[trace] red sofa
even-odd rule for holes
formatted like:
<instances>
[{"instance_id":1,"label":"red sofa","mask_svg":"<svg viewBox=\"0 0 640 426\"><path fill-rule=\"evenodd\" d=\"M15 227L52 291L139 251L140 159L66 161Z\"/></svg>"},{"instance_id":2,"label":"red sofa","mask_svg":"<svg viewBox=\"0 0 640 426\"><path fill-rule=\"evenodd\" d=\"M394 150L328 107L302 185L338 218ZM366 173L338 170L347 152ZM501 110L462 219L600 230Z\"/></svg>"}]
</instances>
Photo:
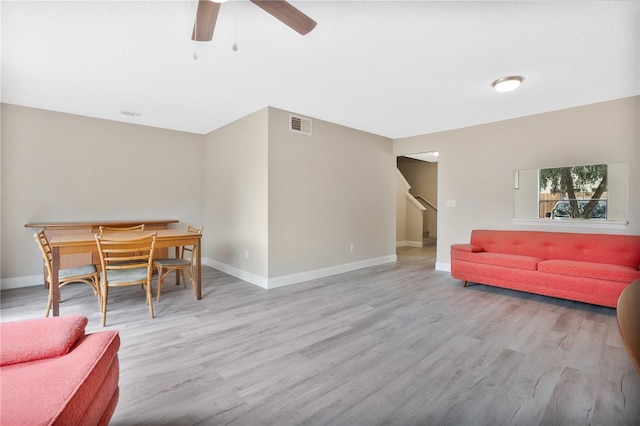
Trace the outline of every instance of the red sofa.
<instances>
[{"instance_id":1,"label":"red sofa","mask_svg":"<svg viewBox=\"0 0 640 426\"><path fill-rule=\"evenodd\" d=\"M0 323L0 425L107 425L117 405L119 393L119 366L117 353L120 345L118 330L109 330L85 335L87 318L83 316L64 316Z\"/></svg>"},{"instance_id":2,"label":"red sofa","mask_svg":"<svg viewBox=\"0 0 640 426\"><path fill-rule=\"evenodd\" d=\"M451 274L454 278L462 280L465 287L468 281L549 296L616 308L619 296L627 285L640 277L640 236L531 231L473 230L469 244L455 244L451 246Z\"/></svg>"}]
</instances>

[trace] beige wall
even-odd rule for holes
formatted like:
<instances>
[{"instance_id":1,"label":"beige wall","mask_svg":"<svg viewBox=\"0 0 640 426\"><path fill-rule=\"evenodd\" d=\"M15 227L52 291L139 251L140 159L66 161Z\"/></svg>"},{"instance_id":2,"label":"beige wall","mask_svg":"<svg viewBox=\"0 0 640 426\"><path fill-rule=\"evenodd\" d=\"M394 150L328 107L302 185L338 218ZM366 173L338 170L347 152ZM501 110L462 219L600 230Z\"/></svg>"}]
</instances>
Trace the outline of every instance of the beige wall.
<instances>
[{"instance_id":1,"label":"beige wall","mask_svg":"<svg viewBox=\"0 0 640 426\"><path fill-rule=\"evenodd\" d=\"M406 194L409 192L410 186L400 171L397 168L396 179L396 244L399 246L403 245L407 238L406 226L407 199Z\"/></svg>"},{"instance_id":2,"label":"beige wall","mask_svg":"<svg viewBox=\"0 0 640 426\"><path fill-rule=\"evenodd\" d=\"M411 186L410 194L415 195L420 195L436 206L438 206L437 192L438 184L438 163L422 161L404 157L398 158L398 167ZM429 232L429 237L437 237L437 211L428 206L424 214L424 230Z\"/></svg>"},{"instance_id":3,"label":"beige wall","mask_svg":"<svg viewBox=\"0 0 640 426\"><path fill-rule=\"evenodd\" d=\"M41 277L42 261L32 235L36 230L23 227L26 222L135 219L177 219L184 223L201 224L203 219L202 212L203 189L202 170L203 147L202 136L186 133L10 105L2 104L1 188L2 210L2 287L29 284L22 281Z\"/></svg>"},{"instance_id":4,"label":"beige wall","mask_svg":"<svg viewBox=\"0 0 640 426\"><path fill-rule=\"evenodd\" d=\"M402 247L406 246L419 247L423 246L423 227L426 210L422 204L410 194L411 186L398 167L396 170L396 247Z\"/></svg>"},{"instance_id":5,"label":"beige wall","mask_svg":"<svg viewBox=\"0 0 640 426\"><path fill-rule=\"evenodd\" d=\"M3 271L2 264L2 243L3 239L2 230L3 226L2 217L3 216L2 211L2 192L4 191L4 187L2 185L2 138L1 130L2 128L2 117L1 108L4 105L0 103L0 291L2 288L2 269Z\"/></svg>"},{"instance_id":6,"label":"beige wall","mask_svg":"<svg viewBox=\"0 0 640 426\"><path fill-rule=\"evenodd\" d=\"M25 222L56 220L177 218L184 223L205 224L203 244L205 260L226 265L237 274L264 286L275 286L391 260L395 257L396 191L395 156L428 151L439 151L438 178L438 269L448 269L450 244L467 241L472 228L526 229L513 223L513 170L604 162L629 162L629 224L623 229L535 227L541 229L607 233L640 234L640 96L461 129L393 141L389 139L314 119L313 137L290 133L287 128L288 112L269 107L205 136L2 104L1 187L1 285L37 279L41 272L40 257ZM120 171L106 186L100 183L102 173L115 167ZM445 207L445 200L455 200L456 207Z\"/></svg>"},{"instance_id":7,"label":"beige wall","mask_svg":"<svg viewBox=\"0 0 640 426\"><path fill-rule=\"evenodd\" d=\"M421 247L423 244L423 225L425 214L425 210L418 200L417 200L408 194L405 196L406 208L406 238L405 245L408 245Z\"/></svg>"},{"instance_id":8,"label":"beige wall","mask_svg":"<svg viewBox=\"0 0 640 426\"><path fill-rule=\"evenodd\" d=\"M268 109L265 108L223 127L205 136L204 175L204 222L207 245L203 253L212 266L239 277L264 286L263 282L268 275L268 198Z\"/></svg>"},{"instance_id":9,"label":"beige wall","mask_svg":"<svg viewBox=\"0 0 640 426\"><path fill-rule=\"evenodd\" d=\"M205 136L2 104L2 284L3 288L39 283L41 261L31 236L34 231L23 227L26 222L108 219L176 218L185 223L204 224L203 262L263 287L283 285L366 266L395 260L395 178L392 140L314 119L314 136L307 137L288 132L288 112L267 107ZM100 183L103 173L115 171L107 184Z\"/></svg>"},{"instance_id":10,"label":"beige wall","mask_svg":"<svg viewBox=\"0 0 640 426\"><path fill-rule=\"evenodd\" d=\"M394 154L401 155L430 151L439 151L438 176L439 181L438 198L439 211L438 230L437 269L449 268L449 248L452 243L468 242L471 229L481 228L504 229L532 229L577 232L640 234L640 147L639 112L640 96L617 100L439 133L394 140ZM629 224L623 229L608 229L596 227L518 226L512 222L514 193L513 186L513 169L531 169L579 164L616 163L629 162ZM455 201L455 207L446 207L445 200Z\"/></svg>"},{"instance_id":11,"label":"beige wall","mask_svg":"<svg viewBox=\"0 0 640 426\"><path fill-rule=\"evenodd\" d=\"M206 263L228 273L266 288L276 287L356 268L362 262L390 261L395 259L394 229L395 217L393 201L395 192L393 177L394 163L391 140L314 119L312 136L289 132L289 112L269 107L234 122L205 136L205 192L204 211L208 242L204 254ZM355 252L350 251L351 242L355 245Z\"/></svg>"},{"instance_id":12,"label":"beige wall","mask_svg":"<svg viewBox=\"0 0 640 426\"><path fill-rule=\"evenodd\" d=\"M275 285L296 279L296 274L315 271L319 274L344 265L365 265L359 262L395 260L395 160L392 143L390 139L313 118L312 136L290 132L288 126L289 112L269 107L269 276ZM352 243L356 246L354 252L349 251Z\"/></svg>"}]
</instances>

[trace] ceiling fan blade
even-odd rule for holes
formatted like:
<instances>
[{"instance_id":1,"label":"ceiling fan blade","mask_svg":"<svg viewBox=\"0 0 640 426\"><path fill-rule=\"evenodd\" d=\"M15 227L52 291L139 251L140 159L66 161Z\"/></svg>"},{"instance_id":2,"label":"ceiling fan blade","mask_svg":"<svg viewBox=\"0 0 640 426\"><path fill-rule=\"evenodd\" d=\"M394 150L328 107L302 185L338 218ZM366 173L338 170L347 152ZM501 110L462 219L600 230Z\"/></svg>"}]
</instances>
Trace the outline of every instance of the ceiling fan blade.
<instances>
[{"instance_id":1,"label":"ceiling fan blade","mask_svg":"<svg viewBox=\"0 0 640 426\"><path fill-rule=\"evenodd\" d=\"M305 35L315 28L317 23L312 19L284 0L251 0L252 2L302 35Z\"/></svg>"},{"instance_id":2,"label":"ceiling fan blade","mask_svg":"<svg viewBox=\"0 0 640 426\"><path fill-rule=\"evenodd\" d=\"M199 41L211 41L213 34L220 6L220 3L216 3L208 0L200 0L198 6L192 34L192 40Z\"/></svg>"}]
</instances>

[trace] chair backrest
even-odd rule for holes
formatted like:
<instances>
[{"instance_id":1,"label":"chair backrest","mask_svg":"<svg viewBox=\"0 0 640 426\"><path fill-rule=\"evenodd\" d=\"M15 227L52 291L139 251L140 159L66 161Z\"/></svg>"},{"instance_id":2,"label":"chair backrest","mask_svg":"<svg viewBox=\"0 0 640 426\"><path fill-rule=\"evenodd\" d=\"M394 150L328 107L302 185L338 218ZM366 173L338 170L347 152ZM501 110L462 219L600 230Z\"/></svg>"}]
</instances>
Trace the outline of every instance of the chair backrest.
<instances>
[{"instance_id":1,"label":"chair backrest","mask_svg":"<svg viewBox=\"0 0 640 426\"><path fill-rule=\"evenodd\" d=\"M626 287L622 292L617 303L617 320L622 341L630 358L639 374L640 372L640 311L637 306L640 301L640 280L636 280Z\"/></svg>"},{"instance_id":2,"label":"chair backrest","mask_svg":"<svg viewBox=\"0 0 640 426\"><path fill-rule=\"evenodd\" d=\"M139 237L127 239L112 237L107 234L96 234L95 236L102 268L103 278L108 284L108 272L114 270L122 270L140 268L147 268L148 277L151 277L153 270L152 265L154 248L157 234L153 233Z\"/></svg>"},{"instance_id":3,"label":"chair backrest","mask_svg":"<svg viewBox=\"0 0 640 426\"><path fill-rule=\"evenodd\" d=\"M192 263L193 263L195 249L195 245L189 245L185 246L182 246L179 253L179 257L183 259L185 258L185 252L188 252L190 257L189 257ZM198 228L194 227L190 225L187 225L187 232L200 233L202 233L203 227L201 226Z\"/></svg>"},{"instance_id":4,"label":"chair backrest","mask_svg":"<svg viewBox=\"0 0 640 426\"><path fill-rule=\"evenodd\" d=\"M100 233L111 232L129 232L133 231L142 232L144 231L144 224L128 227L115 227L101 226L99 227L99 231Z\"/></svg>"},{"instance_id":5,"label":"chair backrest","mask_svg":"<svg viewBox=\"0 0 640 426\"><path fill-rule=\"evenodd\" d=\"M192 226L193 225L189 225L191 224L187 225L187 232L201 233L203 229L203 227L201 226L198 228Z\"/></svg>"},{"instance_id":6,"label":"chair backrest","mask_svg":"<svg viewBox=\"0 0 640 426\"><path fill-rule=\"evenodd\" d=\"M44 228L34 234L34 238L38 245L43 257L48 276L47 277L47 281L50 281L52 274L52 251L47 237Z\"/></svg>"}]
</instances>

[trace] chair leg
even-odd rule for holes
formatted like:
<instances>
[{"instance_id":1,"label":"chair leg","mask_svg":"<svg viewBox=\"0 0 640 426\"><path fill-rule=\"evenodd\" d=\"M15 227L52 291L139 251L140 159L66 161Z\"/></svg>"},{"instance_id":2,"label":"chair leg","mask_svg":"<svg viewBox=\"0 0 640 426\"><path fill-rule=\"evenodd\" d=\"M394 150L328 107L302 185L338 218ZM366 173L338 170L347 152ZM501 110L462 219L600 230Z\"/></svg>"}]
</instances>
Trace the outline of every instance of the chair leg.
<instances>
[{"instance_id":1,"label":"chair leg","mask_svg":"<svg viewBox=\"0 0 640 426\"><path fill-rule=\"evenodd\" d=\"M106 326L107 305L108 297L108 286L102 286L102 299L101 303L102 319L102 327Z\"/></svg>"},{"instance_id":2,"label":"chair leg","mask_svg":"<svg viewBox=\"0 0 640 426\"><path fill-rule=\"evenodd\" d=\"M51 309L53 296L50 288L49 291L47 304L45 313L45 317L49 317L50 311ZM48 286L50 287L52 286Z\"/></svg>"},{"instance_id":3,"label":"chair leg","mask_svg":"<svg viewBox=\"0 0 640 426\"><path fill-rule=\"evenodd\" d=\"M156 300L158 302L160 301L161 291L162 286L164 279L164 268L159 267L158 270L158 286Z\"/></svg>"},{"instance_id":4,"label":"chair leg","mask_svg":"<svg viewBox=\"0 0 640 426\"><path fill-rule=\"evenodd\" d=\"M151 289L151 282L148 282L146 286L147 288L147 298L150 311L150 315L152 319L154 318L153 301L152 302L153 297Z\"/></svg>"},{"instance_id":5,"label":"chair leg","mask_svg":"<svg viewBox=\"0 0 640 426\"><path fill-rule=\"evenodd\" d=\"M179 271L182 278L183 289L184 287L186 290L186 279L185 275L184 270L182 267Z\"/></svg>"},{"instance_id":6,"label":"chair leg","mask_svg":"<svg viewBox=\"0 0 640 426\"><path fill-rule=\"evenodd\" d=\"M105 311L107 307L108 293L108 288L106 287L102 287L101 285L100 290L101 295L100 308L101 312L105 312Z\"/></svg>"},{"instance_id":7,"label":"chair leg","mask_svg":"<svg viewBox=\"0 0 640 426\"><path fill-rule=\"evenodd\" d=\"M98 299L99 307L102 311L102 294L99 282L94 279L93 280L92 280L94 284L93 288L95 293Z\"/></svg>"},{"instance_id":8,"label":"chair leg","mask_svg":"<svg viewBox=\"0 0 640 426\"><path fill-rule=\"evenodd\" d=\"M196 293L196 289L195 282L193 275L193 273L191 269L189 269L188 268L187 273L189 277L194 294Z\"/></svg>"}]
</instances>

